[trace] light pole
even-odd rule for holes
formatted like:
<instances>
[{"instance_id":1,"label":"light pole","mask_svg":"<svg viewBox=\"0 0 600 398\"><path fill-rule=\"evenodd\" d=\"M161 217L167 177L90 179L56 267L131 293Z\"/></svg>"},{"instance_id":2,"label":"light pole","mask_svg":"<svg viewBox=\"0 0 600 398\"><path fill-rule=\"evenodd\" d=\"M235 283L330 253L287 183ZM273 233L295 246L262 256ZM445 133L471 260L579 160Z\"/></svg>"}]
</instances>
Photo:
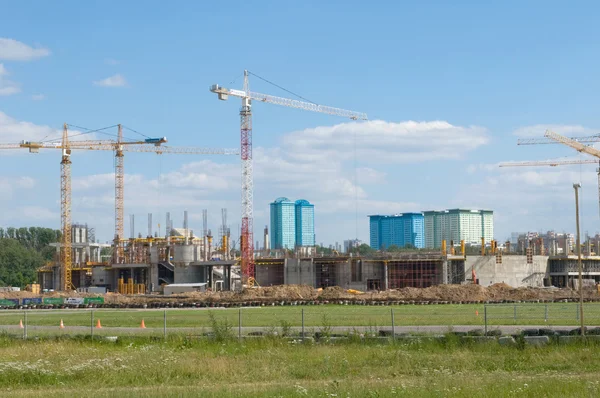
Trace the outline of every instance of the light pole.
<instances>
[{"instance_id":1,"label":"light pole","mask_svg":"<svg viewBox=\"0 0 600 398\"><path fill-rule=\"evenodd\" d=\"M581 335L585 336L584 325L583 297L583 289L582 266L580 234L579 211L579 197L578 193L580 189L582 184L576 183L573 186L575 191L576 211L576 239L578 258L578 265L579 295L579 299L580 323L581 323L580 327Z\"/></svg>"}]
</instances>

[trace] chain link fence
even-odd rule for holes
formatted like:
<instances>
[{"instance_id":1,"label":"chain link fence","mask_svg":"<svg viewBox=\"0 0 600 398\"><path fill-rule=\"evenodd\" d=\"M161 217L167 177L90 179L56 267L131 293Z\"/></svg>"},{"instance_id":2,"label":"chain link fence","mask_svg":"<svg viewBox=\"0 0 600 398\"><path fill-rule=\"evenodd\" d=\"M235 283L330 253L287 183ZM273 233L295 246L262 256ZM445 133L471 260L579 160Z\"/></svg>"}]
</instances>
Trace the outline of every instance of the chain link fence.
<instances>
[{"instance_id":1,"label":"chain link fence","mask_svg":"<svg viewBox=\"0 0 600 398\"><path fill-rule=\"evenodd\" d=\"M401 334L442 334L449 331L466 332L477 330L487 332L497 329L509 334L517 330L535 327L541 328L572 329L580 325L579 305L574 303L493 304L368 306L346 305L292 306L276 306L232 308L166 309L96 309L8 310L0 311L0 333L29 338L66 335L95 336L110 336L133 335L164 337L174 334L202 337L213 337L223 335L240 338L275 335L296 337L320 335L345 335L352 334L378 336L395 336ZM585 303L584 308L584 320L587 327L600 326L600 303Z\"/></svg>"}]
</instances>

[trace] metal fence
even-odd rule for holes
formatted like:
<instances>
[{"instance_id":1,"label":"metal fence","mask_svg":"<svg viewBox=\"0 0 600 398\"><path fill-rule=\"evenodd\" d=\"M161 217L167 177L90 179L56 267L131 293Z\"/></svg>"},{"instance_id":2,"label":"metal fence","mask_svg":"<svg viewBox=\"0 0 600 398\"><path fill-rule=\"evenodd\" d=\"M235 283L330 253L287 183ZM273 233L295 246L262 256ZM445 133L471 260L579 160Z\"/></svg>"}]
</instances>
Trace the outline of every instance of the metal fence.
<instances>
[{"instance_id":1,"label":"metal fence","mask_svg":"<svg viewBox=\"0 0 600 398\"><path fill-rule=\"evenodd\" d=\"M579 305L574 303L506 304L417 305L377 306L353 305L277 306L235 308L155 309L100 309L6 310L0 311L0 332L27 338L63 335L113 336L138 335L165 337L171 334L181 334L200 337L212 336L223 331L232 337L268 335L308 336L320 333L337 334L354 333L364 335L394 336L398 334L444 333L450 330L461 332L479 330L487 332L498 328L507 334L527 328L573 329L580 325ZM600 303L585 303L584 308L585 325L589 327L600 326Z\"/></svg>"}]
</instances>

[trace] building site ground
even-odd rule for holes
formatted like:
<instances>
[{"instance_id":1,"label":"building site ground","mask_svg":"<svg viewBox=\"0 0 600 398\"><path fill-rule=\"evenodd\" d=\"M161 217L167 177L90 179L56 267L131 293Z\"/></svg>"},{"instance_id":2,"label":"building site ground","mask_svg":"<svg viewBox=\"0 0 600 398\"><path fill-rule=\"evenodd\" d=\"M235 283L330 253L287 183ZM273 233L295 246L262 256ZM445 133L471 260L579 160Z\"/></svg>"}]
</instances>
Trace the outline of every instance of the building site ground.
<instances>
[{"instance_id":1,"label":"building site ground","mask_svg":"<svg viewBox=\"0 0 600 398\"><path fill-rule=\"evenodd\" d=\"M331 397L447 397L540 396L553 397L576 396L598 396L600 392L597 370L600 365L600 346L593 343L569 345L525 346L504 347L497 344L467 344L455 339L400 341L383 344L360 341L331 344L291 344L287 340L276 338L238 342L229 342L191 339L174 336L163 342L144 338L124 338L114 342L60 338L22 341L0 336L0 388L6 396L33 397L63 396L126 397L142 396L159 397L264 397L326 396Z\"/></svg>"},{"instance_id":2,"label":"building site ground","mask_svg":"<svg viewBox=\"0 0 600 398\"><path fill-rule=\"evenodd\" d=\"M527 287L513 288L501 282L487 287L473 284L455 285L438 285L425 288L409 288L393 289L377 292L359 292L346 290L339 287L330 287L323 289L316 289L307 285L288 285L250 288L240 292L229 291L215 292L195 292L168 296L156 295L128 295L113 293L102 295L105 305L131 306L179 304L218 305L244 304L249 305L292 303L311 304L324 303L337 300L346 300L350 303L396 304L415 303L470 303L573 300L579 298L577 290L569 288L539 288ZM101 295L72 292L52 292L41 295L23 291L18 292L0 292L0 300L4 299L21 300L25 298L71 298L97 297ZM589 301L600 300L600 295L595 287L584 288L585 299Z\"/></svg>"}]
</instances>

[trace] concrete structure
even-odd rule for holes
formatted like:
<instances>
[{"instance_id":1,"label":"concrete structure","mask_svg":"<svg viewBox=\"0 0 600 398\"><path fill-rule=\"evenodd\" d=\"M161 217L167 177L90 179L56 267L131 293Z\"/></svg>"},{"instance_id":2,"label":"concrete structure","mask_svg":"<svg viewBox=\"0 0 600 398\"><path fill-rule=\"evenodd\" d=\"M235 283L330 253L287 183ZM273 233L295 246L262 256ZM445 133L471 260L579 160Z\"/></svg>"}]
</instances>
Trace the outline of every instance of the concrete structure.
<instances>
[{"instance_id":1,"label":"concrete structure","mask_svg":"<svg viewBox=\"0 0 600 398\"><path fill-rule=\"evenodd\" d=\"M385 249L393 245L402 248L407 246L418 248L424 248L424 216L420 213L405 213L390 216L380 215L373 215L369 216L370 222L370 246L375 250Z\"/></svg>"},{"instance_id":2,"label":"concrete structure","mask_svg":"<svg viewBox=\"0 0 600 398\"><path fill-rule=\"evenodd\" d=\"M464 269L465 279L471 281L472 270L474 270L478 283L483 286L487 286L497 283L505 283L513 287L521 287L525 286L540 287L548 284L548 256L532 256L506 255L500 256L467 256Z\"/></svg>"},{"instance_id":3,"label":"concrete structure","mask_svg":"<svg viewBox=\"0 0 600 398\"><path fill-rule=\"evenodd\" d=\"M453 242L457 246L463 239L467 245L480 245L482 236L487 245L493 240L494 231L493 220L493 212L489 210L450 209L441 211L427 211L423 212L424 216L425 242L425 248L441 248L443 239L448 243Z\"/></svg>"},{"instance_id":4,"label":"concrete structure","mask_svg":"<svg viewBox=\"0 0 600 398\"><path fill-rule=\"evenodd\" d=\"M315 237L314 214L314 205L306 200L302 199L295 202L295 245L301 247L311 247L315 246Z\"/></svg>"},{"instance_id":5,"label":"concrete structure","mask_svg":"<svg viewBox=\"0 0 600 398\"><path fill-rule=\"evenodd\" d=\"M101 254L102 248L109 248L111 244L106 244L96 243L89 232L94 229L88 227L87 224L72 224L72 259L74 268L87 266L90 263L101 263L103 260ZM50 246L55 247L57 256L59 256L61 244L59 243L51 243Z\"/></svg>"},{"instance_id":6,"label":"concrete structure","mask_svg":"<svg viewBox=\"0 0 600 398\"><path fill-rule=\"evenodd\" d=\"M163 288L163 294L168 295L193 292L197 292L206 291L207 283L183 283L179 284L175 284L165 285Z\"/></svg>"},{"instance_id":7,"label":"concrete structure","mask_svg":"<svg viewBox=\"0 0 600 398\"><path fill-rule=\"evenodd\" d=\"M295 203L284 197L280 197L270 204L271 242L271 249L286 249L293 250L296 245L296 220Z\"/></svg>"}]
</instances>

